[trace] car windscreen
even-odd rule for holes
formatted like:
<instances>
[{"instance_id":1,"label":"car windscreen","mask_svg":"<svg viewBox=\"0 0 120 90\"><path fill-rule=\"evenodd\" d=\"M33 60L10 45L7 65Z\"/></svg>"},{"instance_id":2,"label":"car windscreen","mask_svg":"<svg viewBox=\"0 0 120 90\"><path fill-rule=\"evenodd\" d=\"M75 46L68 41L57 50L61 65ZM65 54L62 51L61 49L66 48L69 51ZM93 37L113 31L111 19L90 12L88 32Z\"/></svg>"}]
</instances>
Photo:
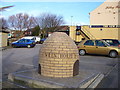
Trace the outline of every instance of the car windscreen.
<instances>
[{"instance_id":1,"label":"car windscreen","mask_svg":"<svg viewBox=\"0 0 120 90\"><path fill-rule=\"evenodd\" d=\"M35 38L30 39L33 40L35 40Z\"/></svg>"}]
</instances>

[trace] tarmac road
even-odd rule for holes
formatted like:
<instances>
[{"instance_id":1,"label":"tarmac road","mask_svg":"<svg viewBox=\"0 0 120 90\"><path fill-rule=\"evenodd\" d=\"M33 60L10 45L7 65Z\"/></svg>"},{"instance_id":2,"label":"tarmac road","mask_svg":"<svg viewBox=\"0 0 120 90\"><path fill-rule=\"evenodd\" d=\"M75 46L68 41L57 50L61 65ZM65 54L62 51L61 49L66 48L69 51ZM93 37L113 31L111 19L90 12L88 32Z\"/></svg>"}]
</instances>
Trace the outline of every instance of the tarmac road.
<instances>
[{"instance_id":1,"label":"tarmac road","mask_svg":"<svg viewBox=\"0 0 120 90\"><path fill-rule=\"evenodd\" d=\"M2 51L2 80L5 81L7 80L7 75L10 73L20 71L26 70L37 67L38 66L39 54L39 50L41 46L41 44L36 45L34 48L13 48ZM83 70L87 70L91 72L99 72L104 74L105 75L105 79L103 80L102 81L98 86L98 88L111 88L109 87L117 88L118 86L118 70L117 68L118 58L110 58L106 56L96 55L86 55L84 56L80 56L80 69L82 68Z\"/></svg>"}]
</instances>

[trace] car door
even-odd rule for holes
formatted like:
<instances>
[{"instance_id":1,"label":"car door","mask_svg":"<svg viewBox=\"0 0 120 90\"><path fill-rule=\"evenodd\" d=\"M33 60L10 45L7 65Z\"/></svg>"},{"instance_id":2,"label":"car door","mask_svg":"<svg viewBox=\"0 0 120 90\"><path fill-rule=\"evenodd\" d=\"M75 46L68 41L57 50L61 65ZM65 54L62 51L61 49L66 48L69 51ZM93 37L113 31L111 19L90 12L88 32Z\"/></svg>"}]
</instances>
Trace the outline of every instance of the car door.
<instances>
[{"instance_id":1,"label":"car door","mask_svg":"<svg viewBox=\"0 0 120 90\"><path fill-rule=\"evenodd\" d=\"M94 54L95 52L95 47L94 40L88 40L84 43L83 47L86 51L86 53L89 53Z\"/></svg>"},{"instance_id":2,"label":"car door","mask_svg":"<svg viewBox=\"0 0 120 90\"><path fill-rule=\"evenodd\" d=\"M26 39L28 40L25 40L25 44L26 46L32 44L32 41L30 39Z\"/></svg>"},{"instance_id":3,"label":"car door","mask_svg":"<svg viewBox=\"0 0 120 90\"><path fill-rule=\"evenodd\" d=\"M22 39L18 41L18 46L21 46L19 47L24 46L25 46L25 39Z\"/></svg>"},{"instance_id":4,"label":"car door","mask_svg":"<svg viewBox=\"0 0 120 90\"><path fill-rule=\"evenodd\" d=\"M29 42L29 39L24 39L23 46L27 46Z\"/></svg>"},{"instance_id":5,"label":"car door","mask_svg":"<svg viewBox=\"0 0 120 90\"><path fill-rule=\"evenodd\" d=\"M98 54L107 55L109 51L105 43L101 40L95 40L96 50L96 54Z\"/></svg>"}]
</instances>

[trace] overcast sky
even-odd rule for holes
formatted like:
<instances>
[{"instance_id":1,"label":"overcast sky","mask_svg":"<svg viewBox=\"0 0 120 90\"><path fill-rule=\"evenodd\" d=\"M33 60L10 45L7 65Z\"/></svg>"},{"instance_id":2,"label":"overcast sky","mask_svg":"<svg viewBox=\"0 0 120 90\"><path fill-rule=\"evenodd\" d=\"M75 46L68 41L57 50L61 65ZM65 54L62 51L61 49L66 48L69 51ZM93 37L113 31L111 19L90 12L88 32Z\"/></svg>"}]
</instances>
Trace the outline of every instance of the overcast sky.
<instances>
[{"instance_id":1,"label":"overcast sky","mask_svg":"<svg viewBox=\"0 0 120 90\"><path fill-rule=\"evenodd\" d=\"M66 2L61 2L61 0L56 0L58 2L55 2L55 0L43 0L45 1L43 2L39 0L1 0L0 7L3 6L14 5L14 7L12 7L3 12L2 13L0 17L4 17L7 18L12 15L14 14L21 13L28 13L28 14L36 17L40 15L42 13L52 13L54 14L63 16L64 19L66 23L66 25L71 25L71 23L74 25L88 25L89 23L89 13L103 3L106 0L73 0L75 1L71 0L66 0ZM88 1L90 2L87 2ZM98 2L95 2L96 1Z\"/></svg>"}]
</instances>

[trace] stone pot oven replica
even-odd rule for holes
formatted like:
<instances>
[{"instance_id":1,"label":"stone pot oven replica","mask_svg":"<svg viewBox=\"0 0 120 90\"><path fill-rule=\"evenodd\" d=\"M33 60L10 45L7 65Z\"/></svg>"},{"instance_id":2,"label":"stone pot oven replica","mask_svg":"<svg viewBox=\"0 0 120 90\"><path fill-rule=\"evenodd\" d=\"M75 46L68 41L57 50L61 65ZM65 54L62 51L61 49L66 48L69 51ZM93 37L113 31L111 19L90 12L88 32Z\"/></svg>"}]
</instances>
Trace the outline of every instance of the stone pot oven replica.
<instances>
[{"instance_id":1,"label":"stone pot oven replica","mask_svg":"<svg viewBox=\"0 0 120 90\"><path fill-rule=\"evenodd\" d=\"M60 32L55 32L50 36L48 37L42 45L41 50L40 48L39 63L39 67L38 71L41 75L49 77L72 77L79 74L79 55L77 47L73 41L66 33Z\"/></svg>"}]
</instances>

